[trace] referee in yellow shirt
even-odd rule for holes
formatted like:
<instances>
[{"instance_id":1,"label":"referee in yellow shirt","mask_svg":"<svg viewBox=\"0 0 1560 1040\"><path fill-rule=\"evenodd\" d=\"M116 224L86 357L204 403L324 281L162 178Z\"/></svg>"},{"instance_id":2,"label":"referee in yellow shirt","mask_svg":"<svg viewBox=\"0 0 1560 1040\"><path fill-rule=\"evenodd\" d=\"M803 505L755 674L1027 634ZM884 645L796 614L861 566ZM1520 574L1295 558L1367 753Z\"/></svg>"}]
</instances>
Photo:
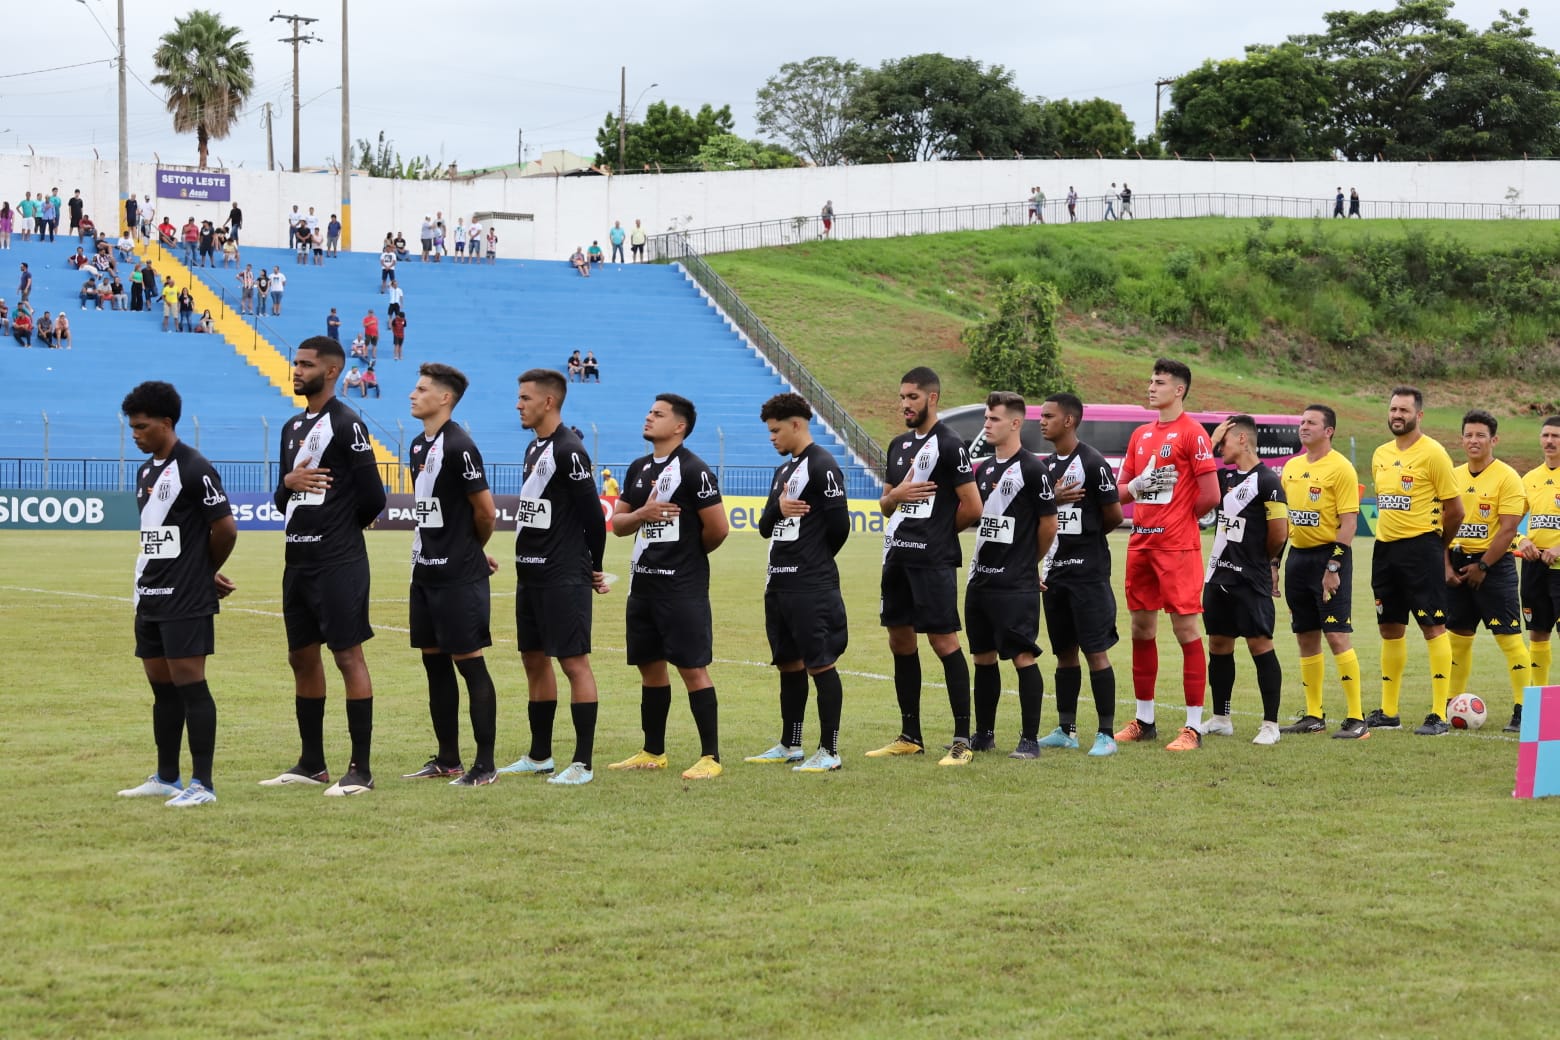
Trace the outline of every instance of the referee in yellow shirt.
<instances>
[{"instance_id":1,"label":"referee in yellow shirt","mask_svg":"<svg viewBox=\"0 0 1560 1040\"><path fill-rule=\"evenodd\" d=\"M1491 632L1506 661L1516 714L1520 716L1524 687L1529 684L1530 658L1522 637L1517 574L1512 548L1528 503L1521 478L1509 464L1495 458L1497 419L1484 410L1471 410L1463 416L1462 443L1468 461L1453 471L1460 492L1465 515L1449 551L1450 568L1447 626L1450 632L1453 659L1450 692L1454 697L1467 691L1476 631L1481 620Z\"/></svg>"},{"instance_id":2,"label":"referee in yellow shirt","mask_svg":"<svg viewBox=\"0 0 1560 1040\"><path fill-rule=\"evenodd\" d=\"M1415 734L1438 736L1450 730L1443 717L1449 696L1452 653L1446 626L1447 585L1453 577L1446 551L1459 530L1463 511L1450 457L1444 447L1422 433L1423 395L1417 388L1402 386L1393 388L1389 401L1389 428L1395 439L1377 448L1371 461L1378 506L1378 533L1372 561L1372 584L1381 638L1382 705L1365 718L1371 729L1400 729L1399 700L1407 660L1406 627L1411 612L1426 641L1431 673L1431 711Z\"/></svg>"},{"instance_id":3,"label":"referee in yellow shirt","mask_svg":"<svg viewBox=\"0 0 1560 1040\"><path fill-rule=\"evenodd\" d=\"M1551 664L1551 635L1560 619L1560 414L1545 419L1540 432L1540 445L1544 461L1524 475L1523 484L1529 516L1528 532L1516 549L1523 558L1521 572L1521 604L1529 635L1531 664L1530 685L1543 686L1548 684ZM1504 728L1508 732L1520 732L1521 706L1520 698L1514 708L1511 722Z\"/></svg>"},{"instance_id":4,"label":"referee in yellow shirt","mask_svg":"<svg viewBox=\"0 0 1560 1040\"><path fill-rule=\"evenodd\" d=\"M1353 464L1332 446L1337 421L1334 408L1316 403L1304 408L1297 432L1305 453L1286 461L1281 476L1289 511L1289 553L1286 560L1283 587L1300 653L1299 664L1305 699L1305 713L1294 723L1281 729L1282 734L1324 733L1323 685L1325 680L1324 638L1334 658L1347 707L1345 722L1332 736L1336 739L1364 739L1370 736L1362 708L1359 661L1352 645L1352 543L1356 533L1359 509L1358 477Z\"/></svg>"}]
</instances>

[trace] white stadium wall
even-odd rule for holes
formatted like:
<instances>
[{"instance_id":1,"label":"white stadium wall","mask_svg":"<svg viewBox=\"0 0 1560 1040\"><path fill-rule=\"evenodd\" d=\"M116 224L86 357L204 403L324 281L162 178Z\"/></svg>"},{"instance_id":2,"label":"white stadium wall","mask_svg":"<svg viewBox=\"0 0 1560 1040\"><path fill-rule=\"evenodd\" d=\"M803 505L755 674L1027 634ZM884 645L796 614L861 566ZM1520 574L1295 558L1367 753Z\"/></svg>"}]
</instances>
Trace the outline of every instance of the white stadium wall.
<instances>
[{"instance_id":1,"label":"white stadium wall","mask_svg":"<svg viewBox=\"0 0 1560 1040\"><path fill-rule=\"evenodd\" d=\"M1055 203L1074 185L1082 196L1102 196L1112 182L1130 182L1135 195L1214 193L1330 199L1339 184L1373 201L1560 204L1560 162L1416 163L1267 163L1100 160L940 162L788 170L597 177L416 181L353 178L353 248L376 250L386 230L403 232L414 247L422 217L442 210L449 225L476 212L530 213L532 220L499 224L501 257L563 259L577 245L605 239L614 219L630 229L636 217L652 235L673 226L696 228L816 215L826 199L841 213L932 208L1021 200L1038 184ZM233 197L245 212L244 242L265 246L285 244L285 215L293 205L313 206L323 222L340 209L340 183L337 175L231 170ZM65 198L79 187L95 220L117 204L117 167L113 161L0 155L0 197L15 205L27 190L36 193L58 187ZM156 200L154 164L131 163L131 185L137 195L153 194L157 209L176 218L225 220L230 203Z\"/></svg>"}]
</instances>

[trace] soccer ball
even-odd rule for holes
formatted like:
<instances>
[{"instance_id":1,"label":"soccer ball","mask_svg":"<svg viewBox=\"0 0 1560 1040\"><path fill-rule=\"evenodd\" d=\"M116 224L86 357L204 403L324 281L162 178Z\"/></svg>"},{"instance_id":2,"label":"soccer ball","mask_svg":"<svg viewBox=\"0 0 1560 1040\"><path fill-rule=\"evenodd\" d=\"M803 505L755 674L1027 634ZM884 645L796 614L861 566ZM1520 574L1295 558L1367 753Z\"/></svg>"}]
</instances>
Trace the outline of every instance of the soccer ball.
<instances>
[{"instance_id":1,"label":"soccer ball","mask_svg":"<svg viewBox=\"0 0 1560 1040\"><path fill-rule=\"evenodd\" d=\"M1448 720L1453 729L1476 730L1484 724L1487 716L1487 706L1480 696L1469 694L1461 694L1451 700L1448 706Z\"/></svg>"}]
</instances>

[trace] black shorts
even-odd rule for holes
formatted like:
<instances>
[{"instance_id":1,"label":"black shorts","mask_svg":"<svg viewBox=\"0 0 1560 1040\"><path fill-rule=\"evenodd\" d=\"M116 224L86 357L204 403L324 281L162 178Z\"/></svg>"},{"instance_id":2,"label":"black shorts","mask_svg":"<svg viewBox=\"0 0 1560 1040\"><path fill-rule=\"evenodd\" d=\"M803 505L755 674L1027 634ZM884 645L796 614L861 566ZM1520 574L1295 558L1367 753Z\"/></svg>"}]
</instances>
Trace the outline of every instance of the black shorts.
<instances>
[{"instance_id":1,"label":"black shorts","mask_svg":"<svg viewBox=\"0 0 1560 1040\"><path fill-rule=\"evenodd\" d=\"M634 666L666 661L676 667L690 669L707 667L713 657L713 640L711 610L708 596L690 596L678 598L652 598L630 594L627 602L625 632L628 664Z\"/></svg>"},{"instance_id":2,"label":"black shorts","mask_svg":"<svg viewBox=\"0 0 1560 1040\"><path fill-rule=\"evenodd\" d=\"M476 581L453 585L431 585L411 584L409 596L410 647L421 649L436 649L445 654L459 655L472 653L492 645L490 630L490 585L487 578Z\"/></svg>"},{"instance_id":3,"label":"black shorts","mask_svg":"<svg viewBox=\"0 0 1560 1040\"><path fill-rule=\"evenodd\" d=\"M1327 562L1333 558L1333 546L1328 544L1304 549L1290 549L1286 560L1283 587L1286 603L1291 614L1291 631L1297 633L1320 631L1346 633L1352 632L1352 595L1353 577L1352 554L1340 558L1339 587L1330 599L1323 601L1322 579L1326 572Z\"/></svg>"},{"instance_id":4,"label":"black shorts","mask_svg":"<svg viewBox=\"0 0 1560 1040\"><path fill-rule=\"evenodd\" d=\"M1272 638L1276 611L1273 597L1244 584L1230 586L1206 585L1203 594L1203 620L1207 635L1235 638Z\"/></svg>"},{"instance_id":5,"label":"black shorts","mask_svg":"<svg viewBox=\"0 0 1560 1040\"><path fill-rule=\"evenodd\" d=\"M1521 569L1521 606L1528 632L1552 632L1560 621L1560 569L1554 569L1541 562L1524 560Z\"/></svg>"},{"instance_id":6,"label":"black shorts","mask_svg":"<svg viewBox=\"0 0 1560 1040\"><path fill-rule=\"evenodd\" d=\"M957 568L910 568L895 564L885 564L882 571L880 590L880 624L884 627L909 626L919 633L943 634L961 631L957 598Z\"/></svg>"},{"instance_id":7,"label":"black shorts","mask_svg":"<svg viewBox=\"0 0 1560 1040\"><path fill-rule=\"evenodd\" d=\"M766 632L772 654L772 664L781 665L800 660L808 668L828 668L843 655L848 643L847 619L843 600L838 588L825 589L780 591L766 590L764 598Z\"/></svg>"},{"instance_id":8,"label":"black shorts","mask_svg":"<svg viewBox=\"0 0 1560 1040\"><path fill-rule=\"evenodd\" d=\"M1494 635L1521 635L1522 617L1517 570L1513 557L1508 554L1488 570L1477 589L1464 585L1448 589L1447 628L1463 632L1476 631L1481 623ZM1451 556L1454 569L1459 569L1479 559L1482 555L1452 551Z\"/></svg>"},{"instance_id":9,"label":"black shorts","mask_svg":"<svg viewBox=\"0 0 1560 1040\"><path fill-rule=\"evenodd\" d=\"M1041 650L1037 641L1040 622L1040 600L1038 590L1027 591L967 587L964 606L970 653L981 654L995 651L1001 660L1010 660L1022 654L1040 655Z\"/></svg>"},{"instance_id":10,"label":"black shorts","mask_svg":"<svg viewBox=\"0 0 1560 1040\"><path fill-rule=\"evenodd\" d=\"M1108 581L1080 585L1052 584L1042 595L1046 626L1054 654L1058 654L1076 648L1087 654L1103 653L1116 645L1120 638L1116 628L1117 604L1113 589Z\"/></svg>"},{"instance_id":11,"label":"black shorts","mask_svg":"<svg viewBox=\"0 0 1560 1040\"><path fill-rule=\"evenodd\" d=\"M631 245L632 254L636 256L640 255L644 252L645 244L643 243L639 243Z\"/></svg>"},{"instance_id":12,"label":"black shorts","mask_svg":"<svg viewBox=\"0 0 1560 1040\"><path fill-rule=\"evenodd\" d=\"M1445 548L1439 535L1425 534L1413 538L1387 542L1376 540L1372 561L1372 584L1379 624L1406 624L1411 618L1421 626L1445 625L1446 620Z\"/></svg>"},{"instance_id":13,"label":"black shorts","mask_svg":"<svg viewBox=\"0 0 1560 1040\"><path fill-rule=\"evenodd\" d=\"M517 587L515 608L518 649L522 652L539 651L556 660L590 654L593 619L592 587L586 584L558 585L521 584Z\"/></svg>"},{"instance_id":14,"label":"black shorts","mask_svg":"<svg viewBox=\"0 0 1560 1040\"><path fill-rule=\"evenodd\" d=\"M292 567L285 568L283 578L283 611L289 651L295 651L314 644L323 643L332 651L344 650L361 644L374 637L369 618L370 569L366 555L358 559L319 571L305 571Z\"/></svg>"},{"instance_id":15,"label":"black shorts","mask_svg":"<svg viewBox=\"0 0 1560 1040\"><path fill-rule=\"evenodd\" d=\"M136 645L135 657L146 659L176 659L208 656L214 653L214 614L190 618L156 620L144 618L137 612L134 625Z\"/></svg>"}]
</instances>

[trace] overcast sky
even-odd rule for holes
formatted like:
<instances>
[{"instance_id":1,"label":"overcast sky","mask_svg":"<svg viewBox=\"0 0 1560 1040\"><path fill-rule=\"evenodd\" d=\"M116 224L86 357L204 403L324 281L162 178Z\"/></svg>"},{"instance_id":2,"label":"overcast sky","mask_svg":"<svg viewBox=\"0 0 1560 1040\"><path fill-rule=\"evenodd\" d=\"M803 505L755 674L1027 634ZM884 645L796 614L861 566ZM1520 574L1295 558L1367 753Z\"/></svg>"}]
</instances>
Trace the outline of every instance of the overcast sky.
<instances>
[{"instance_id":1,"label":"overcast sky","mask_svg":"<svg viewBox=\"0 0 1560 1040\"><path fill-rule=\"evenodd\" d=\"M932 51L1009 67L1025 94L1079 99L1100 96L1122 103L1141 136L1153 125L1155 80L1194 68L1206 58L1238 57L1247 43L1278 43L1291 34L1321 31L1323 11L1392 5L1295 0L1269 6L1240 0L1123 0L1099 9L1090 4L986 5L927 0L790 0L767 7L698 0L519 3L512 0L350 0L351 136L373 138L384 128L404 157L422 153L469 168L514 162L519 129L528 158L557 147L593 155L596 130L618 103L619 66L627 65L629 106L661 99L687 108L730 103L740 134L756 136L754 92L784 63L826 53L872 67L885 60ZM26 34L10 33L0 73L0 151L73 156L116 155L115 0L43 0L31 6ZM266 21L276 11L319 18L305 29L322 39L303 47L301 62L301 156L304 166L327 163L340 152L341 4L338 0L292 0L279 9L248 0L215 0L207 5L244 30L254 60L257 83L250 109L230 138L214 142L212 152L228 167L264 168L267 148L259 105L274 102L277 168L291 160L291 52L288 23ZM129 135L132 160L195 163L195 137L174 134L160 98L150 87L153 49L183 7L160 0L124 0L129 60ZM1482 29L1512 0L1459 0L1453 15ZM1532 21L1538 42L1560 51L1560 11L1539 6ZM86 61L85 67L37 71Z\"/></svg>"}]
</instances>

